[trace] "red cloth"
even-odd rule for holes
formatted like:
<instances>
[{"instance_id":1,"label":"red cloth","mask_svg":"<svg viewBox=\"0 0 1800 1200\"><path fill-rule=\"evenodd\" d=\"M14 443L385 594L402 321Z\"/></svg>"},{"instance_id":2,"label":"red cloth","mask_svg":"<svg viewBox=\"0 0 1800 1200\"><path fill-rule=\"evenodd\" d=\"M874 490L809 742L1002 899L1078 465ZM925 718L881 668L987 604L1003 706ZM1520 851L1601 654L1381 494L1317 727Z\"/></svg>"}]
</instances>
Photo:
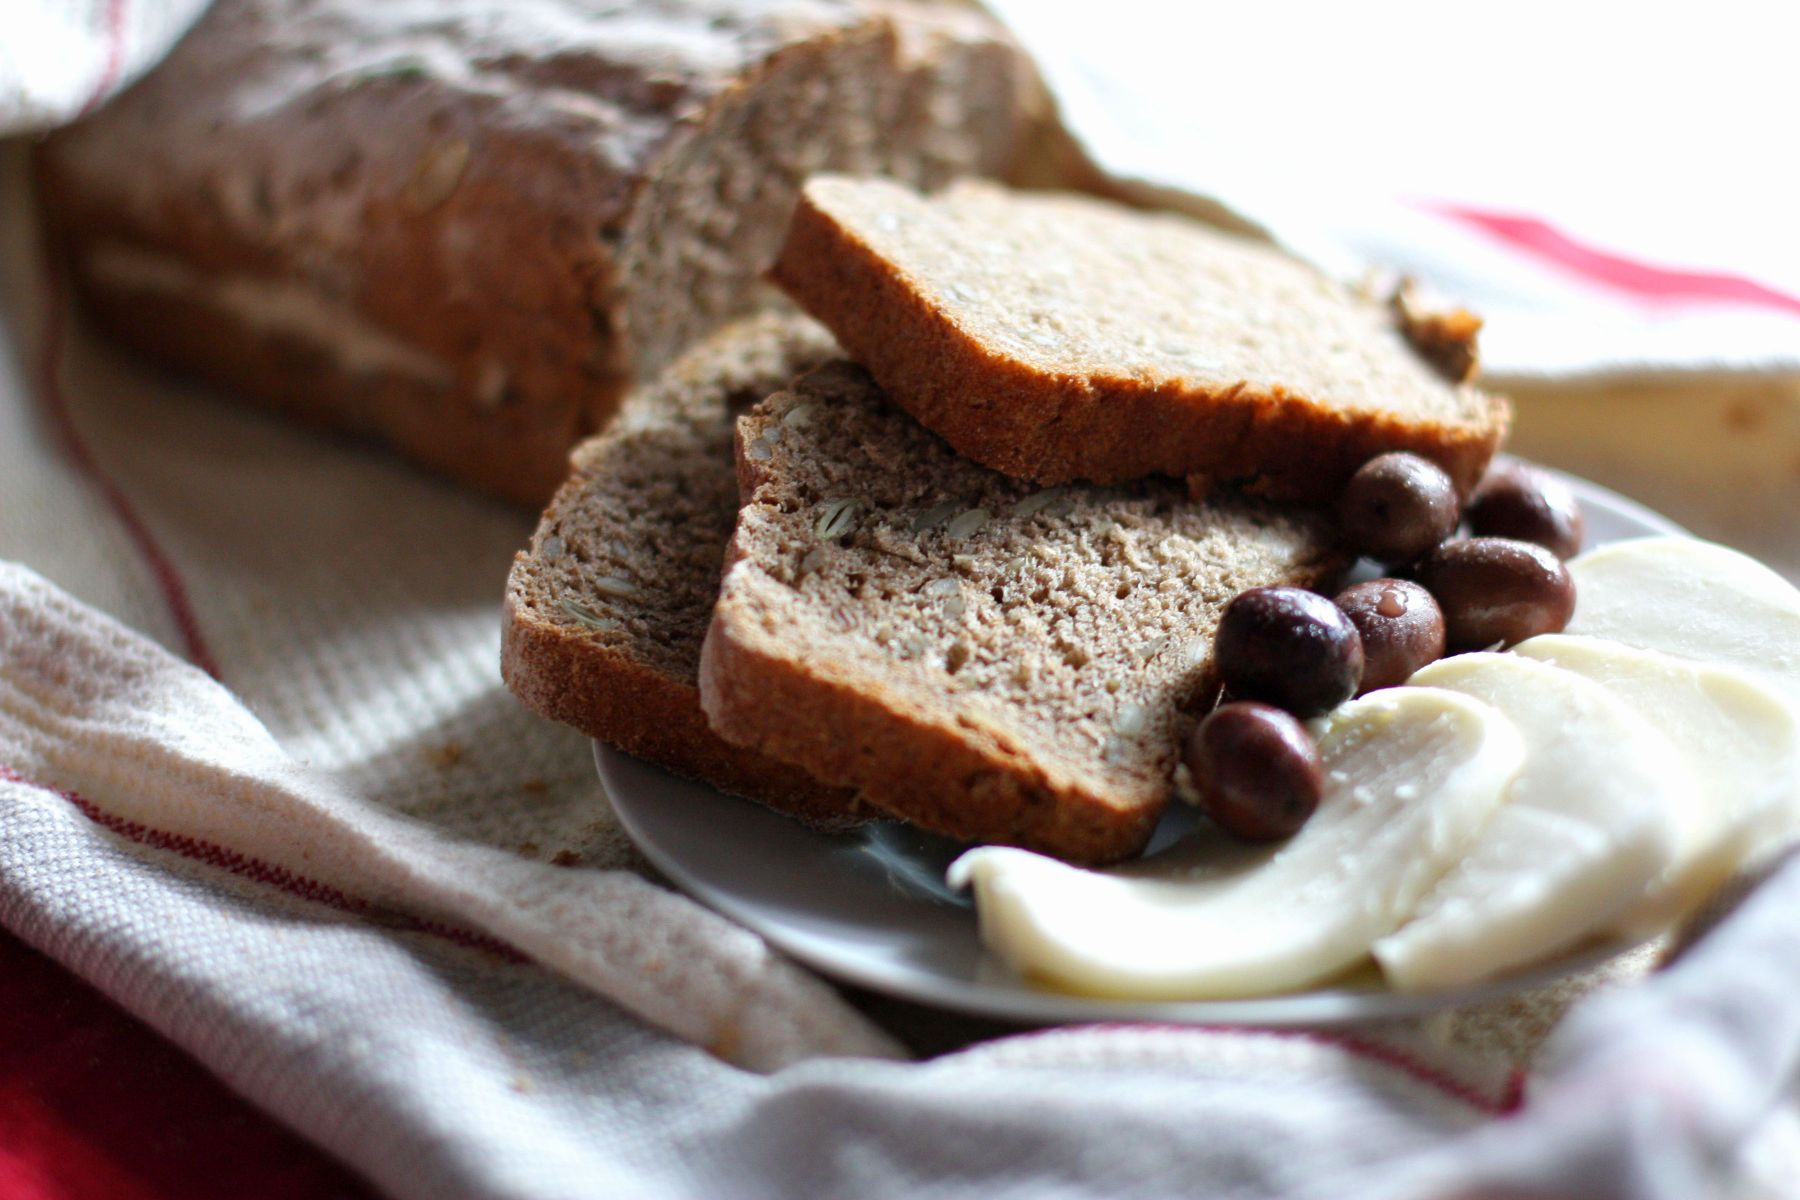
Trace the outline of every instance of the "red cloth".
<instances>
[{"instance_id":1,"label":"red cloth","mask_svg":"<svg viewBox=\"0 0 1800 1200\"><path fill-rule=\"evenodd\" d=\"M192 1059L49 959L0 930L0 1200L295 1200L372 1200L375 1193L341 1166L230 1092Z\"/></svg>"}]
</instances>

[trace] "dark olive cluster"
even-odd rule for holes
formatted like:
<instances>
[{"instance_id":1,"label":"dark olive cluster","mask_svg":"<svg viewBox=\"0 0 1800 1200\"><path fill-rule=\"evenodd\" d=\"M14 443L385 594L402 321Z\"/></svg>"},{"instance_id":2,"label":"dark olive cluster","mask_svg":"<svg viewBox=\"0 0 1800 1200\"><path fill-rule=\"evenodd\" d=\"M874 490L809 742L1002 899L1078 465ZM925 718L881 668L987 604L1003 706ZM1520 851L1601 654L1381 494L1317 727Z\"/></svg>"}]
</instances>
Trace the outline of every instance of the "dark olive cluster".
<instances>
[{"instance_id":1,"label":"dark olive cluster","mask_svg":"<svg viewBox=\"0 0 1800 1200\"><path fill-rule=\"evenodd\" d=\"M1203 809L1226 831L1251 840L1286 837L1297 831L1317 805L1323 784L1317 748L1300 720L1322 714L1355 695L1399 684L1446 653L1500 647L1564 628L1573 612L1576 592L1562 560L1579 550L1582 526L1578 504L1566 485L1543 470L1510 459L1495 464L1462 507L1452 480L1435 464L1414 454L1392 453L1373 458L1353 475L1340 498L1338 522L1348 548L1380 565L1389 574L1350 586L1331 599L1297 587L1261 587L1241 593L1226 607L1215 637L1214 653L1226 700L1190 734L1183 754Z\"/></svg>"}]
</instances>

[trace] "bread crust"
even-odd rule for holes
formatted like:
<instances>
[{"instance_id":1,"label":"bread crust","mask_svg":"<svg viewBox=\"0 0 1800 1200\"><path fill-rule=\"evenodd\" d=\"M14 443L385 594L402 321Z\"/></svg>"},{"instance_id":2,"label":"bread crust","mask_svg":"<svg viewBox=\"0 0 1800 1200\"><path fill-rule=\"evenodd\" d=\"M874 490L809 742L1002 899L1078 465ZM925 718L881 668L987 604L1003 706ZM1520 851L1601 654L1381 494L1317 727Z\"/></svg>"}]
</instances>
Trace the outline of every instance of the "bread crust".
<instances>
[{"instance_id":1,"label":"bread crust","mask_svg":"<svg viewBox=\"0 0 1800 1200\"><path fill-rule=\"evenodd\" d=\"M896 402L966 456L1008 474L1052 485L1077 479L1108 484L1159 474L1187 477L1195 496L1227 482L1276 499L1330 502L1361 463L1382 452L1408 449L1442 465L1465 496L1475 486L1505 436L1511 409L1500 396L1482 396L1483 419L1464 425L1403 419L1389 412L1345 412L1282 388L1236 385L1220 390L1115 373L1103 362L1080 374L1044 372L973 335L933 302L900 265L883 256L804 190L770 277L804 309L829 327L850 356L863 364Z\"/></svg>"},{"instance_id":2,"label":"bread crust","mask_svg":"<svg viewBox=\"0 0 1800 1200\"><path fill-rule=\"evenodd\" d=\"M510 581L502 621L501 673L508 689L529 709L633 755L782 812L824 832L851 828L871 816L853 791L820 783L801 769L722 739L710 726L701 709L699 692L578 630L529 615Z\"/></svg>"},{"instance_id":3,"label":"bread crust","mask_svg":"<svg viewBox=\"0 0 1800 1200\"><path fill-rule=\"evenodd\" d=\"M748 309L754 279L775 251L802 160L937 183L954 174L1010 172L1047 109L1029 62L992 19L975 11L865 0L776 10L747 0L642 0L630 7L569 4L563 14L491 0L462 0L444 22L357 0L231 0L214 6L164 64L96 115L48 138L38 156L43 212L68 255L77 291L105 332L134 350L278 413L388 445L424 467L535 508L552 495L572 446L607 424L625 396L714 324ZM377 340L395 351L383 362L356 351Z\"/></svg>"},{"instance_id":4,"label":"bread crust","mask_svg":"<svg viewBox=\"0 0 1800 1200\"><path fill-rule=\"evenodd\" d=\"M796 663L788 656L743 636L724 613L716 613L701 654L700 703L714 731L730 741L799 764L815 777L860 787L867 800L885 811L931 831L967 841L1021 845L1075 862L1099 865L1130 858L1143 850L1162 812L1161 803L1127 809L1045 769L996 729L948 724L873 680L836 671L829 662Z\"/></svg>"}]
</instances>

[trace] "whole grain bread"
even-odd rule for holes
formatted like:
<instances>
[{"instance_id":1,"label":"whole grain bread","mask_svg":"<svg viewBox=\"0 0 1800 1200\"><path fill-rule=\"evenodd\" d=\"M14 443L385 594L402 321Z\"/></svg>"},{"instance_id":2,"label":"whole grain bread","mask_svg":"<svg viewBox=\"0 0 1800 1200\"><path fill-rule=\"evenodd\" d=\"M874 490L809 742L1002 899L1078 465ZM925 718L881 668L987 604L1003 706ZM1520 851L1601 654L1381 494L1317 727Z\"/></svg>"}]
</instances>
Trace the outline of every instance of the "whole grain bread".
<instances>
[{"instance_id":1,"label":"whole grain bread","mask_svg":"<svg viewBox=\"0 0 1800 1200\"><path fill-rule=\"evenodd\" d=\"M629 397L615 428L584 443L573 456L573 471L548 507L527 549L516 556L506 589L501 670L509 689L532 710L678 772L790 813L816 826L838 827L861 817L861 807L850 790L820 785L800 770L722 741L708 726L700 710L697 679L699 657L738 503L732 452L733 412L783 386L798 371L836 353L828 333L803 316L770 314L729 324L672 365L656 383Z\"/></svg>"},{"instance_id":2,"label":"whole grain bread","mask_svg":"<svg viewBox=\"0 0 1800 1200\"><path fill-rule=\"evenodd\" d=\"M1256 584L1326 584L1345 565L1327 521L1306 510L1229 497L1195 502L1176 481L1041 489L970 462L886 399L862 368L840 361L810 372L739 419L736 441L742 506L702 658L699 682L705 715L725 738L799 765L821 780L861 789L869 802L919 825L960 838L1023 845L1075 861L1104 863L1141 850L1170 791L1180 738L1214 699L1210 644L1219 614L1233 595Z\"/></svg>"},{"instance_id":3,"label":"whole grain bread","mask_svg":"<svg viewBox=\"0 0 1800 1200\"><path fill-rule=\"evenodd\" d=\"M69 252L77 288L107 332L147 355L225 385L226 392L317 424L384 441L428 467L536 507L563 478L568 449L606 423L632 385L651 376L708 328L746 308L750 285L774 257L801 179L819 168L892 175L929 187L960 175L1013 173L1049 112L1028 60L992 19L969 5L908 0L646 0L604 5L574 0L437 0L429 5L346 0L218 0L164 64L97 114L47 139L39 165L45 212Z\"/></svg>"},{"instance_id":4,"label":"whole grain bread","mask_svg":"<svg viewBox=\"0 0 1800 1200\"><path fill-rule=\"evenodd\" d=\"M1474 318L1438 319L1355 292L1276 250L1179 216L1141 212L1093 198L1024 193L973 180L929 198L893 182L823 177L808 182L772 275L791 297L824 322L897 402L964 454L1001 471L1050 484L1075 479L1112 482L1157 474L1187 476L1197 492L1228 482L1280 497L1330 501L1356 467L1379 452L1408 449L1439 462L1466 493L1478 479L1507 429L1508 406L1463 381L1473 365Z\"/></svg>"}]
</instances>

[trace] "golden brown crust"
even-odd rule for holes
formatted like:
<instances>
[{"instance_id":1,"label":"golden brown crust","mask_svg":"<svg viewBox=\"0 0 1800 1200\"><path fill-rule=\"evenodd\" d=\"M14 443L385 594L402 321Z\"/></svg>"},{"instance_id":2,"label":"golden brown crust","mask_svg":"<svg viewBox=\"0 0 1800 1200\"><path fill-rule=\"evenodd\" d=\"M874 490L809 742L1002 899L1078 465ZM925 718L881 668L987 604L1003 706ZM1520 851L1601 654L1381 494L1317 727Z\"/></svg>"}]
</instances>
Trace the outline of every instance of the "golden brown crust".
<instances>
[{"instance_id":1,"label":"golden brown crust","mask_svg":"<svg viewBox=\"0 0 1800 1200\"><path fill-rule=\"evenodd\" d=\"M1030 754L993 729L961 725L955 730L867 679L843 677L816 662L803 669L784 655L744 643L717 615L701 654L701 695L707 717L720 736L769 755L804 764L813 776L861 787L864 797L889 813L934 832L969 841L1022 845L1079 863L1100 864L1124 860L1142 851L1160 815L1161 805L1125 810L1043 770Z\"/></svg>"},{"instance_id":2,"label":"golden brown crust","mask_svg":"<svg viewBox=\"0 0 1800 1200\"><path fill-rule=\"evenodd\" d=\"M570 448L587 425L575 406L446 404L442 389L396 373L371 374L343 371L312 343L259 333L209 306L182 299L131 291L96 289L77 283L87 313L112 339L151 360L175 364L234 399L319 431L382 442L399 449L417 466L526 508L545 505L567 474ZM607 389L597 379L589 384L596 398Z\"/></svg>"},{"instance_id":3,"label":"golden brown crust","mask_svg":"<svg viewBox=\"0 0 1800 1200\"><path fill-rule=\"evenodd\" d=\"M851 790L823 785L798 768L728 742L712 730L701 710L698 691L574 629L527 614L510 585L502 623L502 676L508 688L530 710L680 774L761 803L821 830L847 829L871 816Z\"/></svg>"},{"instance_id":4,"label":"golden brown crust","mask_svg":"<svg viewBox=\"0 0 1800 1200\"><path fill-rule=\"evenodd\" d=\"M1453 382L1463 382L1473 378L1479 370L1478 336L1483 325L1482 318L1467 310L1455 307L1433 307L1427 304L1411 281L1403 281L1394 292L1390 302L1405 333L1421 356Z\"/></svg>"},{"instance_id":5,"label":"golden brown crust","mask_svg":"<svg viewBox=\"0 0 1800 1200\"><path fill-rule=\"evenodd\" d=\"M1197 495L1220 483L1250 481L1251 490L1280 499L1331 501L1362 462L1387 450L1410 450L1439 462L1466 495L1505 436L1509 411L1504 399L1485 396L1485 420L1462 426L1326 407L1277 387L1204 390L1176 383L1153 385L1134 375L1109 375L1103 366L1083 375L1044 372L973 337L921 292L905 274L804 194L770 278L831 330L852 358L863 364L897 402L963 454L995 469L1048 484L1080 479L1109 484L1153 474L1188 475Z\"/></svg>"},{"instance_id":6,"label":"golden brown crust","mask_svg":"<svg viewBox=\"0 0 1800 1200\"><path fill-rule=\"evenodd\" d=\"M761 646L742 636L743 627L716 614L701 654L700 701L712 729L731 742L803 766L814 777L858 788L865 802L924 829L971 842L1024 846L1077 864L1104 865L1140 854L1162 813L1162 804L1126 808L1063 773L1047 771L1037 757L995 728L920 709L905 696L870 679L836 671L831 663L798 663L779 650ZM1344 563L1332 558L1277 582L1312 587L1340 575ZM1201 688L1199 695L1214 696L1215 688Z\"/></svg>"}]
</instances>

